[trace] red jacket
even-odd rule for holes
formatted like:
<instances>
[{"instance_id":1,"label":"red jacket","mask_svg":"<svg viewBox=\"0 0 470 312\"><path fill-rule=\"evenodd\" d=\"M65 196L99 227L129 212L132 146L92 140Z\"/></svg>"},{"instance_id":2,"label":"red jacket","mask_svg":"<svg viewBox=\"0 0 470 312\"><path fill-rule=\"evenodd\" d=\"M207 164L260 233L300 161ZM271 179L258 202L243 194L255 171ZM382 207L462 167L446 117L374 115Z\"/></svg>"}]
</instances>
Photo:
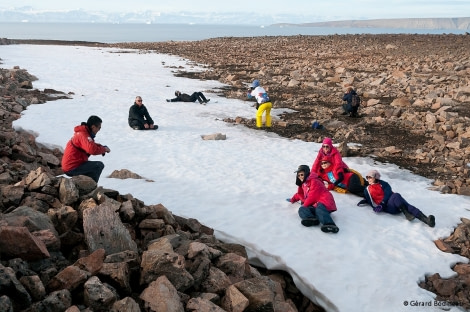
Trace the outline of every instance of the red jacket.
<instances>
[{"instance_id":1,"label":"red jacket","mask_svg":"<svg viewBox=\"0 0 470 312\"><path fill-rule=\"evenodd\" d=\"M332 166L327 167L329 168L324 169L320 169L319 177L324 181L328 182L328 189L332 191L335 187L334 183L335 183L338 178L338 173L333 170ZM349 184L350 178L355 174L351 172L343 172L343 179L337 186L343 189L347 190L349 186Z\"/></svg>"},{"instance_id":2,"label":"red jacket","mask_svg":"<svg viewBox=\"0 0 470 312\"><path fill-rule=\"evenodd\" d=\"M69 140L65 148L64 154L62 160L62 168L64 172L72 170L78 167L82 164L87 161L90 155L98 155L106 153L106 148L103 146L94 142L94 141L87 126L85 125L79 125L74 128L74 133L73 137Z\"/></svg>"},{"instance_id":3,"label":"red jacket","mask_svg":"<svg viewBox=\"0 0 470 312\"><path fill-rule=\"evenodd\" d=\"M300 200L303 206L307 207L310 206L315 206L319 202L325 206L328 211L332 212L337 210L334 198L328 189L324 185L323 183L315 173L311 173L308 177L306 181L299 186L296 195L295 193L291 199L292 203L296 202Z\"/></svg>"},{"instance_id":4,"label":"red jacket","mask_svg":"<svg viewBox=\"0 0 470 312\"><path fill-rule=\"evenodd\" d=\"M315 160L313 164L312 163L311 171L316 173L319 174L321 167L320 163L322 158L325 156L329 156L331 160L333 171L336 173L340 171L344 171L344 169L348 169L348 167L344 162L340 153L337 148L331 145L330 150L331 151L327 154L326 155L321 147L320 149Z\"/></svg>"}]
</instances>

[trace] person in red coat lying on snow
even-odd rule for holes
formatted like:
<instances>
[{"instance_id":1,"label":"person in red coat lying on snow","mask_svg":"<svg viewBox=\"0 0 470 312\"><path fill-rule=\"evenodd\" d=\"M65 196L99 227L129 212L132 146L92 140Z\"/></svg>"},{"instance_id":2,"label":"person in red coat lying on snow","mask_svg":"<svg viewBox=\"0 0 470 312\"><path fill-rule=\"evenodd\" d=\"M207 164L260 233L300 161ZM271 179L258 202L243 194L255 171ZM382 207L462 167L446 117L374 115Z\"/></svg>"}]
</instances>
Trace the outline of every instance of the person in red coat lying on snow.
<instances>
[{"instance_id":1,"label":"person in red coat lying on snow","mask_svg":"<svg viewBox=\"0 0 470 312\"><path fill-rule=\"evenodd\" d=\"M292 203L299 201L302 203L298 211L298 213L301 219L301 224L305 226L313 226L322 224L321 229L324 232L337 233L339 229L334 222L330 215L330 213L337 210L333 196L325 187L323 183L315 173L310 173L310 168L306 165L300 165L296 173L296 184L298 187L297 193L287 200Z\"/></svg>"}]
</instances>

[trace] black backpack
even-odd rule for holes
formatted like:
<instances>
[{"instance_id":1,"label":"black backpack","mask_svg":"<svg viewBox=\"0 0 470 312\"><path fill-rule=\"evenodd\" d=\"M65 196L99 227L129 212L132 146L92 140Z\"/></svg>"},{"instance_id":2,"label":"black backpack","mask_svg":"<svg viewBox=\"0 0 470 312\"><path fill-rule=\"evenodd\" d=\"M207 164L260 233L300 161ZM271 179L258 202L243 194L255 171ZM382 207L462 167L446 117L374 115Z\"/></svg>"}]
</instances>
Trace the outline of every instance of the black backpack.
<instances>
[{"instance_id":1,"label":"black backpack","mask_svg":"<svg viewBox=\"0 0 470 312\"><path fill-rule=\"evenodd\" d=\"M352 99L351 104L353 107L360 106L361 102L361 100L360 96L356 94L352 94Z\"/></svg>"}]
</instances>

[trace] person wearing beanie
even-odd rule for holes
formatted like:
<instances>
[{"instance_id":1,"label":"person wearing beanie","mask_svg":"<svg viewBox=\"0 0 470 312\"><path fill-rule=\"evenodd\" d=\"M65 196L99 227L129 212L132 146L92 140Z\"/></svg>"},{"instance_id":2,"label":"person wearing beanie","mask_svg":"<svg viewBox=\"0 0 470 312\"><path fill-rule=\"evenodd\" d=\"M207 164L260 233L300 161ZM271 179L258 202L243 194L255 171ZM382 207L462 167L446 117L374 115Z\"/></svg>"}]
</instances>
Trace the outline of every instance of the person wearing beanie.
<instances>
[{"instance_id":1,"label":"person wearing beanie","mask_svg":"<svg viewBox=\"0 0 470 312\"><path fill-rule=\"evenodd\" d=\"M343 171L335 172L333 169L330 156L323 156L320 163L321 167L319 172L319 176L323 181L327 189L335 191L341 193L346 193L348 192L359 196L364 198L364 187L368 184L359 173L354 170L350 169L344 172Z\"/></svg>"},{"instance_id":2,"label":"person wearing beanie","mask_svg":"<svg viewBox=\"0 0 470 312\"><path fill-rule=\"evenodd\" d=\"M321 230L326 233L337 233L339 229L331 217L331 213L337 210L334 199L331 193L324 187L323 183L315 173L310 172L310 168L306 165L300 165L295 173L296 173L296 184L298 188L297 192L292 197L287 199L290 203L294 203L300 201L301 205L298 210L298 213L301 219L301 224L307 227L314 226L321 224Z\"/></svg>"},{"instance_id":3,"label":"person wearing beanie","mask_svg":"<svg viewBox=\"0 0 470 312\"><path fill-rule=\"evenodd\" d=\"M200 104L204 104L204 105L210 101L210 99L207 99L202 92L194 92L190 95L185 93L181 93L180 91L175 91L175 98L165 100L168 102L194 102L198 101Z\"/></svg>"},{"instance_id":4,"label":"person wearing beanie","mask_svg":"<svg viewBox=\"0 0 470 312\"><path fill-rule=\"evenodd\" d=\"M342 105L343 111L342 115L348 115L349 113L349 117L359 117L358 113L358 109L360 105L360 101L359 97L357 93L352 86L348 86L345 93L342 98L342 100L346 102Z\"/></svg>"},{"instance_id":5,"label":"person wearing beanie","mask_svg":"<svg viewBox=\"0 0 470 312\"><path fill-rule=\"evenodd\" d=\"M262 117L265 112L265 126L269 128L271 125L271 117L270 113L272 108L272 104L268 95L266 91L260 84L259 80L254 80L247 94L247 99L255 99L257 103L256 106L257 111L256 116L256 126L259 130L262 126Z\"/></svg>"},{"instance_id":6,"label":"person wearing beanie","mask_svg":"<svg viewBox=\"0 0 470 312\"><path fill-rule=\"evenodd\" d=\"M331 168L336 175L341 172L347 172L348 166L344 162L340 153L337 148L333 146L332 139L326 136L322 142L322 146L318 152L315 160L312 165L312 172L314 172L318 175L320 175L321 165L321 159L325 156L330 156Z\"/></svg>"},{"instance_id":7,"label":"person wearing beanie","mask_svg":"<svg viewBox=\"0 0 470 312\"><path fill-rule=\"evenodd\" d=\"M89 161L88 159L90 155L103 155L110 152L110 148L94 142L94 138L101 128L102 120L97 116L91 115L86 122L82 122L81 125L74 126L74 136L67 142L61 162L62 169L66 175L71 176L85 175L90 177L97 183L104 167L104 164L100 161Z\"/></svg>"},{"instance_id":8,"label":"person wearing beanie","mask_svg":"<svg viewBox=\"0 0 470 312\"><path fill-rule=\"evenodd\" d=\"M367 173L366 178L369 184L364 191L364 195L365 199L361 200L358 204L358 206L368 204L373 207L374 212L384 212L392 214L396 214L403 213L408 220L411 221L416 218L431 227L435 227L435 217L432 215L427 216L422 213L421 210L410 204L398 193L393 192L391 186L386 182L380 179L381 178L380 173L376 170L372 170Z\"/></svg>"}]
</instances>

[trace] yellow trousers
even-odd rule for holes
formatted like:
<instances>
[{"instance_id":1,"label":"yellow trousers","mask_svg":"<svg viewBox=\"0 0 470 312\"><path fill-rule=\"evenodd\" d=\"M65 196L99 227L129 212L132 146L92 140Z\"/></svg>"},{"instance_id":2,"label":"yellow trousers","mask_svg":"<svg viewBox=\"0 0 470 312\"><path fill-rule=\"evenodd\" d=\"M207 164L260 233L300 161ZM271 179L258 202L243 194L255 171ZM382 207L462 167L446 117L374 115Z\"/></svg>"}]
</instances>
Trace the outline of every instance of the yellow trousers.
<instances>
[{"instance_id":1,"label":"yellow trousers","mask_svg":"<svg viewBox=\"0 0 470 312\"><path fill-rule=\"evenodd\" d=\"M270 102L266 102L262 104L261 104L258 109L256 115L256 125L258 128L262 127L262 116L265 111L266 111L265 119L265 126L267 127L271 127L271 117L270 112L272 107L272 103Z\"/></svg>"}]
</instances>

